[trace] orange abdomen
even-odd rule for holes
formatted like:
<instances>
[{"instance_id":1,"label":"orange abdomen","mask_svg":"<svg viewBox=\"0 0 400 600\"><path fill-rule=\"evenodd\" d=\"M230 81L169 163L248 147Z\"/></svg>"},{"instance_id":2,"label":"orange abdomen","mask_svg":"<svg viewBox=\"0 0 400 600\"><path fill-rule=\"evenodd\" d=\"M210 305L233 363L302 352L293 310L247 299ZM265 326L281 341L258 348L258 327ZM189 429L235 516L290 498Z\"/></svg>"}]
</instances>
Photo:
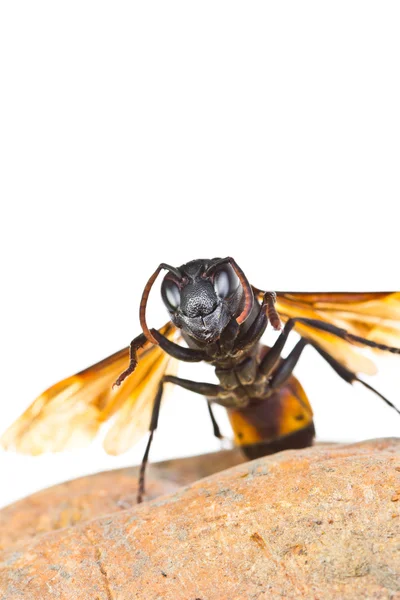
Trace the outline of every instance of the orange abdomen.
<instances>
[{"instance_id":1,"label":"orange abdomen","mask_svg":"<svg viewBox=\"0 0 400 600\"><path fill-rule=\"evenodd\" d=\"M255 458L286 449L306 447L312 445L315 434L312 409L303 388L295 377L291 376L287 384L279 390L264 399L253 399L246 408L229 409L228 414L234 433L235 442L249 458Z\"/></svg>"}]
</instances>

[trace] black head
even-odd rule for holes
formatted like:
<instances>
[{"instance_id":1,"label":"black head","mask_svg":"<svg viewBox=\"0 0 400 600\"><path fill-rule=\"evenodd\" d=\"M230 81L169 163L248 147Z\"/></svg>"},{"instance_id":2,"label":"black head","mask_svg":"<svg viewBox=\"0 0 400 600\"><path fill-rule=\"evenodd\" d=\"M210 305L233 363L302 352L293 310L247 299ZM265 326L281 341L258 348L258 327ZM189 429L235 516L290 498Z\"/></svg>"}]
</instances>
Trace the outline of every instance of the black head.
<instances>
[{"instance_id":1,"label":"black head","mask_svg":"<svg viewBox=\"0 0 400 600\"><path fill-rule=\"evenodd\" d=\"M231 320L238 317L242 313L246 298L244 289L239 276L241 271L237 273L228 259L198 259L185 264L177 269L168 267L168 272L162 282L161 291L163 300L170 314L172 322L191 337L202 343L210 343L217 340Z\"/></svg>"}]
</instances>

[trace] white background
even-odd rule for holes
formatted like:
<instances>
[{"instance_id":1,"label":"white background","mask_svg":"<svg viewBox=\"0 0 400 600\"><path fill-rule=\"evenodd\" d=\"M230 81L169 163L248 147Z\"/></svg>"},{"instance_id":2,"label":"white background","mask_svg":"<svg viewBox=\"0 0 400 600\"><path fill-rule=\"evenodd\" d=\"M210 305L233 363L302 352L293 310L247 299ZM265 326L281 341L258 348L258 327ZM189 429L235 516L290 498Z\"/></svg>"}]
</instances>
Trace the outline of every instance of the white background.
<instances>
[{"instance_id":1,"label":"white background","mask_svg":"<svg viewBox=\"0 0 400 600\"><path fill-rule=\"evenodd\" d=\"M79 2L3 2L0 9L1 297L1 430L5 429L43 389L128 344L139 331L138 304L143 285L160 261L178 265L198 257L233 255L257 287L285 290L368 290L399 289L400 25L398 2L179 2ZM314 406L319 439L352 440L399 434L400 419L368 391L342 383L312 350L307 350L296 371ZM50 484L87 473L139 462L144 444L118 458L106 456L99 443L84 451L34 458L0 452L0 505ZM152 453L152 460L217 449L202 398L176 388L163 410ZM400 362L389 356L373 384L399 404ZM161 325L167 317L156 291L151 302L151 325ZM183 366L185 376L213 381L213 372L203 365Z\"/></svg>"}]
</instances>

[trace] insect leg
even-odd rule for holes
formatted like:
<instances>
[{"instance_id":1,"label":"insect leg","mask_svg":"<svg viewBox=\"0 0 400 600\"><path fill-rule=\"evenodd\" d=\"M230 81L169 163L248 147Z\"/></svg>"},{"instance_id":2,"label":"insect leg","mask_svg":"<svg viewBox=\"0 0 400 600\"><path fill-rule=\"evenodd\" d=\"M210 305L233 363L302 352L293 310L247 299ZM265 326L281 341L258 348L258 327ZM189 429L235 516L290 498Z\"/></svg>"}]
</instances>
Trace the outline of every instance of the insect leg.
<instances>
[{"instance_id":1,"label":"insect leg","mask_svg":"<svg viewBox=\"0 0 400 600\"><path fill-rule=\"evenodd\" d=\"M157 330L155 329L151 329L151 334L156 340L158 344L166 353L175 358L182 361L189 362L199 362L204 360L207 358L207 354L202 351L184 347L171 341Z\"/></svg>"},{"instance_id":2,"label":"insect leg","mask_svg":"<svg viewBox=\"0 0 400 600\"><path fill-rule=\"evenodd\" d=\"M209 398L217 399L222 392L225 390L219 385L203 382L198 382L181 378L176 376L170 375L165 375L163 379L163 383L170 382L183 388L196 393L200 394Z\"/></svg>"},{"instance_id":3,"label":"insect leg","mask_svg":"<svg viewBox=\"0 0 400 600\"><path fill-rule=\"evenodd\" d=\"M209 401L207 401L207 405L209 414L212 422L214 436L221 440L223 439L223 435L221 433L219 426L217 422L213 411L211 405Z\"/></svg>"},{"instance_id":4,"label":"insect leg","mask_svg":"<svg viewBox=\"0 0 400 600\"><path fill-rule=\"evenodd\" d=\"M274 306L276 296L274 292L265 292L258 316L256 318L248 330L235 347L235 350L243 351L252 346L261 338L265 331L269 321L270 321L276 331L277 330L281 329L281 323Z\"/></svg>"},{"instance_id":5,"label":"insect leg","mask_svg":"<svg viewBox=\"0 0 400 600\"><path fill-rule=\"evenodd\" d=\"M292 373L304 348L308 344L315 348L318 352L342 379L351 384L355 382L359 382L365 387L377 395L388 405L400 414L400 410L389 400L369 384L361 379L353 372L348 369L315 343L302 338L296 345L288 356L281 364L275 372L270 382L270 387L274 390L283 386Z\"/></svg>"},{"instance_id":6,"label":"insect leg","mask_svg":"<svg viewBox=\"0 0 400 600\"><path fill-rule=\"evenodd\" d=\"M309 342L317 351L328 363L340 377L350 384L354 383L355 381L360 383L380 397L381 399L398 413L400 414L400 410L391 402L378 391L370 385L361 379L354 373L349 370L345 367L328 353L317 345L317 343Z\"/></svg>"},{"instance_id":7,"label":"insect leg","mask_svg":"<svg viewBox=\"0 0 400 600\"><path fill-rule=\"evenodd\" d=\"M189 362L199 362L206 359L206 354L201 351L183 347L170 341L170 340L157 330L153 329L151 331L153 336L157 341L158 345L169 355L179 360ZM130 360L128 368L119 376L113 386L118 386L132 373L133 373L137 365L137 351L148 341L145 335L143 333L133 339L130 345Z\"/></svg>"},{"instance_id":8,"label":"insect leg","mask_svg":"<svg viewBox=\"0 0 400 600\"><path fill-rule=\"evenodd\" d=\"M292 374L295 367L304 349L309 342L306 339L302 338L295 346L289 354L281 363L276 370L269 383L269 387L272 392L276 391L280 388L283 387ZM297 397L298 401L306 411L306 413L309 413L309 407L303 403L300 397Z\"/></svg>"},{"instance_id":9,"label":"insect leg","mask_svg":"<svg viewBox=\"0 0 400 600\"><path fill-rule=\"evenodd\" d=\"M245 350L253 345L260 340L266 329L268 324L268 320L267 315L265 310L261 307L259 313L254 321L245 334L235 346L235 350L241 351Z\"/></svg>"},{"instance_id":10,"label":"insect leg","mask_svg":"<svg viewBox=\"0 0 400 600\"><path fill-rule=\"evenodd\" d=\"M281 334L272 347L268 352L262 361L259 368L260 372L264 375L271 373L279 358L282 350L287 340L288 335L297 322L309 326L318 330L325 331L334 335L350 343L356 342L371 347L397 354L400 354L400 348L388 346L350 333L343 329L321 320L302 318L292 318L287 321Z\"/></svg>"},{"instance_id":11,"label":"insect leg","mask_svg":"<svg viewBox=\"0 0 400 600\"><path fill-rule=\"evenodd\" d=\"M138 336L131 341L130 346L130 360L129 365L127 369L121 373L113 385L113 386L119 386L135 369L137 365L137 352L147 341L147 339L143 333Z\"/></svg>"},{"instance_id":12,"label":"insect leg","mask_svg":"<svg viewBox=\"0 0 400 600\"><path fill-rule=\"evenodd\" d=\"M304 349L309 342L306 339L302 338L295 346L288 356L283 360L274 373L270 381L269 386L274 391L283 386L287 381L291 375Z\"/></svg>"},{"instance_id":13,"label":"insect leg","mask_svg":"<svg viewBox=\"0 0 400 600\"><path fill-rule=\"evenodd\" d=\"M287 341L289 334L293 328L295 324L294 319L289 319L285 325L282 332L274 344L269 350L261 362L259 366L259 371L262 375L267 376L271 374L274 368L278 362L280 358L283 349Z\"/></svg>"},{"instance_id":14,"label":"insect leg","mask_svg":"<svg viewBox=\"0 0 400 600\"><path fill-rule=\"evenodd\" d=\"M150 449L153 439L154 432L157 428L160 408L163 390L163 381L161 381L154 401L151 418L149 430L150 434L140 467L138 487L137 500L138 504L142 502L145 491L145 472L148 460Z\"/></svg>"},{"instance_id":15,"label":"insect leg","mask_svg":"<svg viewBox=\"0 0 400 600\"><path fill-rule=\"evenodd\" d=\"M295 322L307 325L318 330L330 333L350 343L356 342L366 346L397 354L400 354L400 348L393 347L370 340L350 333L346 330L321 320L304 318L294 318L288 320L287 325L292 321L294 326Z\"/></svg>"},{"instance_id":16,"label":"insect leg","mask_svg":"<svg viewBox=\"0 0 400 600\"><path fill-rule=\"evenodd\" d=\"M271 323L272 327L276 330L282 330L282 324L279 316L277 312L275 307L276 299L276 292L268 292L264 292L263 300L262 305L266 311L268 319Z\"/></svg>"},{"instance_id":17,"label":"insect leg","mask_svg":"<svg viewBox=\"0 0 400 600\"><path fill-rule=\"evenodd\" d=\"M145 472L148 460L150 449L153 439L154 432L157 428L160 408L164 384L169 382L199 394L212 398L217 398L219 394L223 391L221 387L217 385L201 382L196 382L169 375L165 375L161 381L154 401L149 430L150 434L140 468L137 502L142 503L145 490ZM218 424L217 431L219 432Z\"/></svg>"}]
</instances>

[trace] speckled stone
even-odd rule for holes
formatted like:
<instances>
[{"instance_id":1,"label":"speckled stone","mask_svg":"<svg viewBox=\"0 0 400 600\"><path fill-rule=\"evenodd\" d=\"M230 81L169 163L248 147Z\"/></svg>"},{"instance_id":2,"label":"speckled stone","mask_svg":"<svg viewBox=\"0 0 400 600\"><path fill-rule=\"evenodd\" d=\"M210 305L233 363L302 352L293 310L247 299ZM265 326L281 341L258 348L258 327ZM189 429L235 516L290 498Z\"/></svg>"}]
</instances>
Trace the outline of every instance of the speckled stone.
<instances>
[{"instance_id":1,"label":"speckled stone","mask_svg":"<svg viewBox=\"0 0 400 600\"><path fill-rule=\"evenodd\" d=\"M0 600L44 600L56 598L62 600L257 600L281 598L314 600L379 599L400 599L400 501L396 498L400 492L400 441L390 439L351 445L322 446L296 451L288 451L231 468L144 504L28 540L0 555Z\"/></svg>"}]
</instances>

